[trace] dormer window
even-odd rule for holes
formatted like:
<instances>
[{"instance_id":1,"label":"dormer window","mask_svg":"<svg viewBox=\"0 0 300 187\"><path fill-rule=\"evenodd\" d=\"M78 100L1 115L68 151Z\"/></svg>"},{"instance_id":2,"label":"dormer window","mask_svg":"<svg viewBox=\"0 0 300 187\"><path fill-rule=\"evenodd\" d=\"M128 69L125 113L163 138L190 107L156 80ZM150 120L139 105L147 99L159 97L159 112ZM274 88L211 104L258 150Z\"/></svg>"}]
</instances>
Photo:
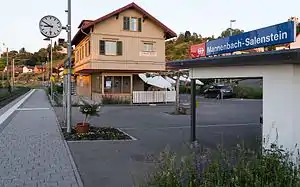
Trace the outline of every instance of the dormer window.
<instances>
[{"instance_id":1,"label":"dormer window","mask_svg":"<svg viewBox=\"0 0 300 187\"><path fill-rule=\"evenodd\" d=\"M132 17L128 17L124 16L123 19L123 29L129 31L137 31L141 32L142 30L142 18Z\"/></svg>"}]
</instances>

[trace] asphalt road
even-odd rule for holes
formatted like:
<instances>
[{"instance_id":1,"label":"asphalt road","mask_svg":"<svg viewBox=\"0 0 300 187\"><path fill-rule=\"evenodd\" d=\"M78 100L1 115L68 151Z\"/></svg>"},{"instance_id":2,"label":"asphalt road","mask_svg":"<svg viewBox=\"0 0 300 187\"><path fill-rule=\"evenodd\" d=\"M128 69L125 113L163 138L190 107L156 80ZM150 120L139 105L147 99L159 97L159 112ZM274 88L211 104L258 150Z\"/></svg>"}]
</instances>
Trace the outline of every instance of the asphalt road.
<instances>
[{"instance_id":1,"label":"asphalt road","mask_svg":"<svg viewBox=\"0 0 300 187\"><path fill-rule=\"evenodd\" d=\"M185 153L190 137L190 116L175 116L164 113L173 111L174 106L159 106L147 107L145 106L127 107L105 106L101 112L100 117L94 118L89 122L95 126L111 126L120 128L132 136L138 139L137 141L124 142L112 141L107 142L69 143L70 148L84 183L86 187L95 186L112 187L119 186L130 187L135 183L144 179L145 175L153 166L153 159L168 146L174 151L180 155ZM255 148L259 147L261 136L261 125L259 125L259 116L262 111L262 101L252 101L230 100L219 101L203 99L199 98L199 108L197 108L197 127L196 135L199 142L203 147L213 149L220 144L229 149L239 143L244 142L248 147ZM77 108L73 109L73 123L80 122L83 118ZM60 120L61 108L55 108Z\"/></svg>"}]
</instances>

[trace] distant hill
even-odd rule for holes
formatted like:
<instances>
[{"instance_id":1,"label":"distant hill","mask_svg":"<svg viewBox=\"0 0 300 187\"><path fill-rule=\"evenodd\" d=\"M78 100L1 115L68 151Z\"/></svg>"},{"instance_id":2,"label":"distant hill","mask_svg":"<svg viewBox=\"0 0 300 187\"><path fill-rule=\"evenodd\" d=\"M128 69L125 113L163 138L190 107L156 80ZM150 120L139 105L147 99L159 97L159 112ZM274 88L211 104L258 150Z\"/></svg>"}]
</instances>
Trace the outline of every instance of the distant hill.
<instances>
[{"instance_id":1,"label":"distant hill","mask_svg":"<svg viewBox=\"0 0 300 187\"><path fill-rule=\"evenodd\" d=\"M22 48L18 51L13 50L8 52L8 58L9 64L11 64L13 58L15 61L15 66L24 66L22 65L31 66L40 65L48 61L49 63L50 59L50 55L51 47L49 44L48 48L41 48L39 51L32 53L26 51L25 48ZM63 53L61 53L62 47L55 44L54 45L52 49L53 49L53 55L52 53L54 63L57 63L65 59L67 55ZM0 62L0 71L1 71L5 68L7 61L7 53L5 52L1 55Z\"/></svg>"}]
</instances>

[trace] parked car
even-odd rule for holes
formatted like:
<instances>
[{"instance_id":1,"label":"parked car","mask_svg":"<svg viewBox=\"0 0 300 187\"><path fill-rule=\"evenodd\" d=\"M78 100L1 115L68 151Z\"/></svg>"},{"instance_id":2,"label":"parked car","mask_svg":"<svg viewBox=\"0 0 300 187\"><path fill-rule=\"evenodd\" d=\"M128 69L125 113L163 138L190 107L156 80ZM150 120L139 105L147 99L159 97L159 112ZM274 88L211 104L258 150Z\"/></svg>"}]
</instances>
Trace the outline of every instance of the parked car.
<instances>
[{"instance_id":1,"label":"parked car","mask_svg":"<svg viewBox=\"0 0 300 187\"><path fill-rule=\"evenodd\" d=\"M228 85L213 85L211 86L207 89L204 91L204 97L207 98L221 98L221 93L223 94L223 98L231 98L233 95L233 90L232 86Z\"/></svg>"}]
</instances>

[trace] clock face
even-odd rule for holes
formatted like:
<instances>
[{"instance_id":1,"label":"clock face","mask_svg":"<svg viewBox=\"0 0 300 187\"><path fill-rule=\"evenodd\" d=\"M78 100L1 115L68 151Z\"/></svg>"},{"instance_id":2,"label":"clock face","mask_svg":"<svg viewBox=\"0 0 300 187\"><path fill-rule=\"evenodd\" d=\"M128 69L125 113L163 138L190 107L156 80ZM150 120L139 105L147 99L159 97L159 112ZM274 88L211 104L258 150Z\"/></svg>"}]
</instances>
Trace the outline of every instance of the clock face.
<instances>
[{"instance_id":1,"label":"clock face","mask_svg":"<svg viewBox=\"0 0 300 187\"><path fill-rule=\"evenodd\" d=\"M53 16L49 15L44 17L40 20L40 21L39 25L41 34L49 38L53 38L58 36L62 30L62 25L60 21L60 20Z\"/></svg>"}]
</instances>

